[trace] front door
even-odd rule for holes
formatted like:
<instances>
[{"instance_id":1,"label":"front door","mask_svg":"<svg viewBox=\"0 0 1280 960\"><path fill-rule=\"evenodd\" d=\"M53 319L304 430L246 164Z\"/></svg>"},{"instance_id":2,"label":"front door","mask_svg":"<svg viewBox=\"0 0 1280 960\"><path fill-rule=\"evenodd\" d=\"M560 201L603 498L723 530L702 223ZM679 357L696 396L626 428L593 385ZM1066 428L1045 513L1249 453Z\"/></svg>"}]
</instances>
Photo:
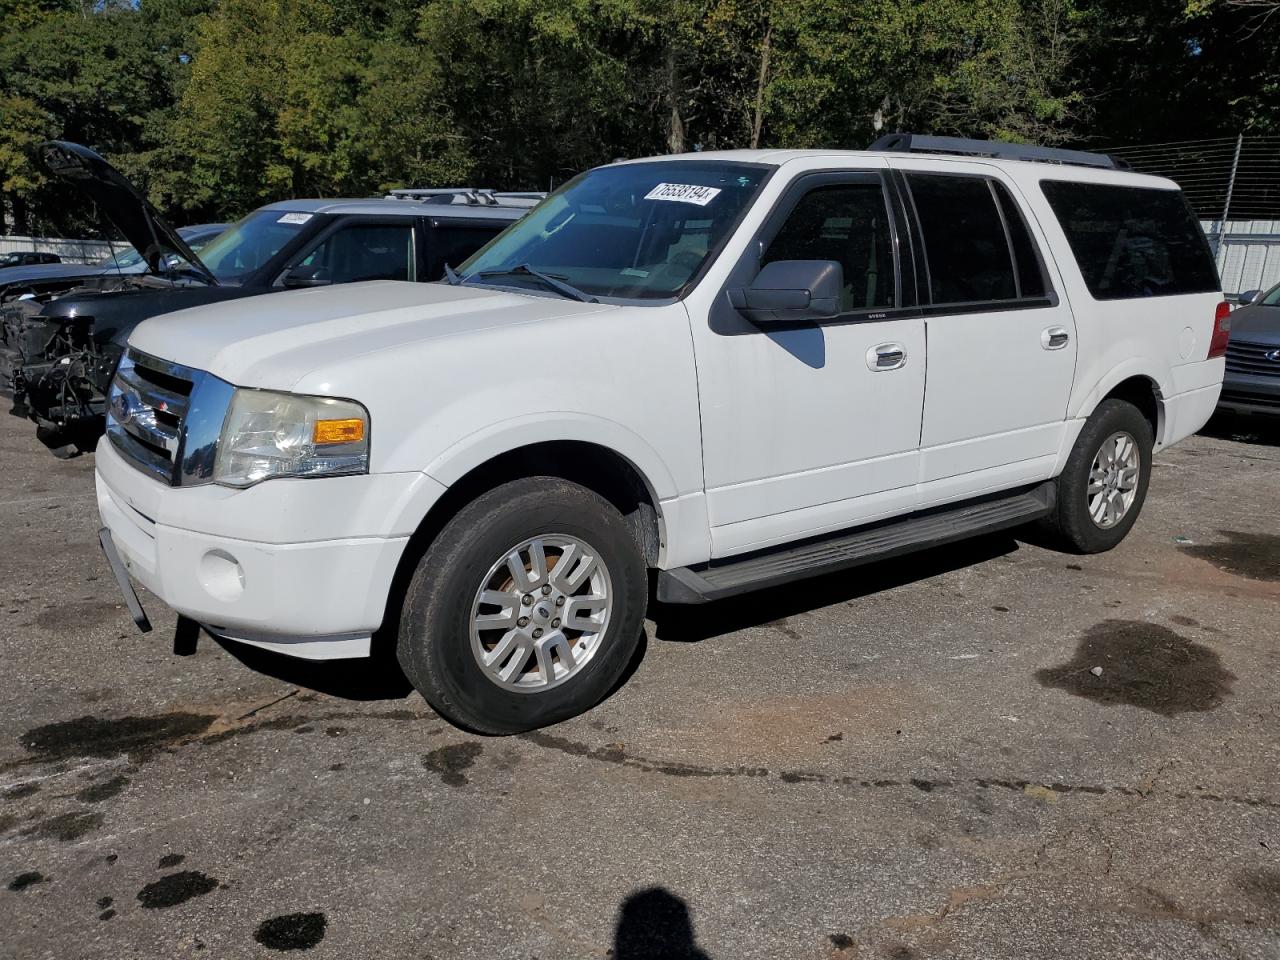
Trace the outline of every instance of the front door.
<instances>
[{"instance_id":1,"label":"front door","mask_svg":"<svg viewBox=\"0 0 1280 960\"><path fill-rule=\"evenodd\" d=\"M727 286L747 286L765 263L781 260L831 260L841 264L845 281L841 315L832 321L785 326L752 324L735 311L724 294L718 297L706 325L694 322L703 433L705 482L713 556L732 555L906 511L914 508L925 375L924 321L914 309L904 308L904 287L898 266L898 225L881 172L813 173L796 178L730 275Z\"/></svg>"},{"instance_id":2,"label":"front door","mask_svg":"<svg viewBox=\"0 0 1280 960\"><path fill-rule=\"evenodd\" d=\"M340 218L310 246L294 257L275 282L280 286L312 286L376 280L416 280L420 271L416 219L409 217L382 218L358 216Z\"/></svg>"}]
</instances>

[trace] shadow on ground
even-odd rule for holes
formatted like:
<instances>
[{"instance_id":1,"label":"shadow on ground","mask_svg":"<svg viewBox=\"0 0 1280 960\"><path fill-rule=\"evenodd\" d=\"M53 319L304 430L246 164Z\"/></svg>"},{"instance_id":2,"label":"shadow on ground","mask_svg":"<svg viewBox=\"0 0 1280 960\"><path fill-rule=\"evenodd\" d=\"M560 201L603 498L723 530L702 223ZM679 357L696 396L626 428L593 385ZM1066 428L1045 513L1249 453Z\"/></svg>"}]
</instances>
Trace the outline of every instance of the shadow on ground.
<instances>
[{"instance_id":1,"label":"shadow on ground","mask_svg":"<svg viewBox=\"0 0 1280 960\"><path fill-rule=\"evenodd\" d=\"M1259 445L1280 446L1280 416L1241 415L1222 412L1215 415L1201 431L1202 434L1220 439Z\"/></svg>"},{"instance_id":2,"label":"shadow on ground","mask_svg":"<svg viewBox=\"0 0 1280 960\"><path fill-rule=\"evenodd\" d=\"M800 613L854 600L1008 555L1018 550L1018 543L1010 534L996 534L749 594L704 605L668 605L651 599L649 615L656 628L652 639L670 642L692 643L777 621ZM361 701L404 699L414 690L401 670L381 631L375 638L374 655L367 659L308 661L233 642L217 641L228 653L246 667L289 684L342 699ZM606 699L623 686L643 661L650 638L645 632L625 672L613 686Z\"/></svg>"},{"instance_id":3,"label":"shadow on ground","mask_svg":"<svg viewBox=\"0 0 1280 960\"><path fill-rule=\"evenodd\" d=\"M614 960L710 960L709 956L696 943L691 915L686 902L662 887L654 887L631 894L620 907L611 956Z\"/></svg>"},{"instance_id":4,"label":"shadow on ground","mask_svg":"<svg viewBox=\"0 0 1280 960\"><path fill-rule=\"evenodd\" d=\"M656 627L655 639L671 642L695 642L770 623L797 614L861 598L1008 555L1018 550L1018 542L1010 534L996 534L859 567L733 598L700 605L674 605L652 602L649 615Z\"/></svg>"},{"instance_id":5,"label":"shadow on ground","mask_svg":"<svg viewBox=\"0 0 1280 960\"><path fill-rule=\"evenodd\" d=\"M291 685L341 699L364 702L406 699L414 690L393 656L377 651L370 658L318 661L306 660L281 654L244 644L214 639L227 653L248 668Z\"/></svg>"}]
</instances>

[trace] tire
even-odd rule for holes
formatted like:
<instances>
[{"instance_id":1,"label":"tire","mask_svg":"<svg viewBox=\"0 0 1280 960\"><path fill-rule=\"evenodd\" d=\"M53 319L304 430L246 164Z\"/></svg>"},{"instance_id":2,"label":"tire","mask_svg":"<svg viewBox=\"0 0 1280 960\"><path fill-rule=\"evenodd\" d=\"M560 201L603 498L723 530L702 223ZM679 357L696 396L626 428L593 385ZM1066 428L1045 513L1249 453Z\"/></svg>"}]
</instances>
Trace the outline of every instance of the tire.
<instances>
[{"instance_id":1,"label":"tire","mask_svg":"<svg viewBox=\"0 0 1280 960\"><path fill-rule=\"evenodd\" d=\"M438 713L454 723L479 733L512 734L559 722L588 710L606 696L629 664L640 640L648 593L647 569L631 528L612 504L585 487L556 478L538 477L510 482L486 493L461 510L439 533L417 566L406 593L397 644L397 657L408 679ZM539 568L536 550L545 559ZM488 667L481 659L497 658ZM516 582L517 570L526 582Z\"/></svg>"},{"instance_id":2,"label":"tire","mask_svg":"<svg viewBox=\"0 0 1280 960\"><path fill-rule=\"evenodd\" d=\"M1138 519L1149 485L1154 436L1151 424L1137 407L1123 400L1107 399L1102 402L1086 422L1057 481L1057 500L1054 511L1042 523L1061 547L1076 553L1089 554L1110 550L1121 542ZM1094 516L1098 493L1089 490L1095 460L1105 457L1103 447L1115 452L1112 445L1117 437L1131 439L1138 473L1132 481L1132 497L1120 511L1115 502L1099 521ZM1122 457L1117 465L1118 473L1106 472L1104 483L1124 504L1128 490L1119 489L1130 482L1125 478L1131 469Z\"/></svg>"}]
</instances>

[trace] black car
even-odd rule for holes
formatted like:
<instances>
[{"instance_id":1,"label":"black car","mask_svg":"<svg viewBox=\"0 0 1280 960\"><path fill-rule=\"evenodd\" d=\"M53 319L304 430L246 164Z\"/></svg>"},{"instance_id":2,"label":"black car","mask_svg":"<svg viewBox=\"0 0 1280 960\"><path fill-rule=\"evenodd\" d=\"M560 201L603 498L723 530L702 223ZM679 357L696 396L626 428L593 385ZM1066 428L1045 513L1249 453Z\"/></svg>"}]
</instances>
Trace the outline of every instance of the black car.
<instances>
[{"instance_id":1,"label":"black car","mask_svg":"<svg viewBox=\"0 0 1280 960\"><path fill-rule=\"evenodd\" d=\"M101 274L72 289L0 299L0 384L12 387L13 414L34 420L41 438L60 457L91 447L102 430L106 391L130 332L145 319L189 307L286 289L370 280L432 281L443 277L447 265L458 264L534 206L541 194L505 194L469 189L398 191L385 197L339 200L288 200L257 209L213 240L197 256L133 185L90 148L66 142L52 142L41 147L44 163L52 173L75 184L107 216L146 261L145 274Z\"/></svg>"},{"instance_id":2,"label":"black car","mask_svg":"<svg viewBox=\"0 0 1280 960\"><path fill-rule=\"evenodd\" d=\"M35 265L40 264L53 264L61 262L61 257L52 253L29 251L19 251L0 254L0 268Z\"/></svg>"},{"instance_id":3,"label":"black car","mask_svg":"<svg viewBox=\"0 0 1280 960\"><path fill-rule=\"evenodd\" d=\"M1264 292L1255 290L1241 294L1239 301L1242 305L1232 313L1230 337L1226 357L1226 370L1219 408L1236 413L1280 415L1280 284Z\"/></svg>"},{"instance_id":4,"label":"black car","mask_svg":"<svg viewBox=\"0 0 1280 960\"><path fill-rule=\"evenodd\" d=\"M17 266L0 266L0 303L27 295L55 294L83 284L98 276L123 273L146 273L149 269L140 252L128 248L89 264L62 262L42 263ZM177 228L178 235L196 252L229 226L223 223L213 223Z\"/></svg>"}]
</instances>

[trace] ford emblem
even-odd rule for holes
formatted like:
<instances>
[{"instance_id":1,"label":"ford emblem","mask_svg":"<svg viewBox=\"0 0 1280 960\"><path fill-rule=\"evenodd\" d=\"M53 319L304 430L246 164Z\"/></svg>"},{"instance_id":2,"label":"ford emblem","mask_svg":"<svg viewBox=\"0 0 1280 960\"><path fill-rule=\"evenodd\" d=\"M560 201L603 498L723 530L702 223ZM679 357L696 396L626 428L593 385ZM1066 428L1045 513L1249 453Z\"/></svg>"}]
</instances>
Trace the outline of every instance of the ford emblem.
<instances>
[{"instance_id":1,"label":"ford emblem","mask_svg":"<svg viewBox=\"0 0 1280 960\"><path fill-rule=\"evenodd\" d=\"M132 396L123 392L118 392L111 398L111 412L114 419L122 426L128 424L132 419L136 411Z\"/></svg>"},{"instance_id":2,"label":"ford emblem","mask_svg":"<svg viewBox=\"0 0 1280 960\"><path fill-rule=\"evenodd\" d=\"M1274 362L1280 363L1280 349L1275 349L1268 352L1264 355L1267 360Z\"/></svg>"}]
</instances>

